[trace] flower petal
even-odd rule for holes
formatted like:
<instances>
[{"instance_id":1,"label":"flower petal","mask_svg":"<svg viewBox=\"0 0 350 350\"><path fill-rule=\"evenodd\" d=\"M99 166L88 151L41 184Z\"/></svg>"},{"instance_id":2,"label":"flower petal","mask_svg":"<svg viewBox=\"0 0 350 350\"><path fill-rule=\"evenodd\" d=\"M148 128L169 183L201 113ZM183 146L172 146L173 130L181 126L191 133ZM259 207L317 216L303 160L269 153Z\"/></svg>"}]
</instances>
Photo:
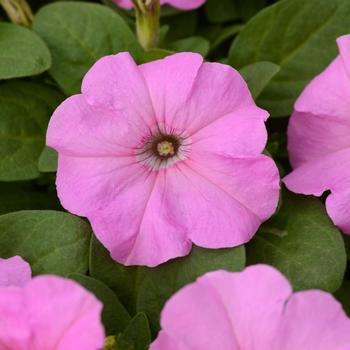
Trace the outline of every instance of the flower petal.
<instances>
[{"instance_id":1,"label":"flower petal","mask_svg":"<svg viewBox=\"0 0 350 350\"><path fill-rule=\"evenodd\" d=\"M31 278L31 270L30 265L19 256L15 256L7 259L0 259L0 288L11 286L20 287L24 286Z\"/></svg>"},{"instance_id":2,"label":"flower petal","mask_svg":"<svg viewBox=\"0 0 350 350\"><path fill-rule=\"evenodd\" d=\"M158 122L168 128L172 126L173 120L187 99L190 93L199 69L203 63L203 59L199 54L191 53L179 53L167 57L163 59L141 65L140 69L146 80L150 93Z\"/></svg>"},{"instance_id":3,"label":"flower petal","mask_svg":"<svg viewBox=\"0 0 350 350\"><path fill-rule=\"evenodd\" d=\"M157 173L151 172L147 177L139 178L118 194L113 202L104 210L94 212L89 218L97 236L110 252L114 259L126 265L140 265L155 266L172 258L187 255L191 249L191 243L188 239L187 232L168 207L166 194L169 188L165 171Z\"/></svg>"},{"instance_id":4,"label":"flower petal","mask_svg":"<svg viewBox=\"0 0 350 350\"><path fill-rule=\"evenodd\" d=\"M205 3L206 0L163 0L165 1L161 1L161 3L172 5L174 7L185 10L190 10L195 9L201 6Z\"/></svg>"},{"instance_id":5,"label":"flower petal","mask_svg":"<svg viewBox=\"0 0 350 350\"><path fill-rule=\"evenodd\" d=\"M345 67L350 79L350 35L342 35L344 36L340 36L337 40L337 44L339 49L340 55L343 61L343 63Z\"/></svg>"},{"instance_id":6,"label":"flower petal","mask_svg":"<svg viewBox=\"0 0 350 350\"><path fill-rule=\"evenodd\" d=\"M138 67L129 53L125 52L115 55L105 56L96 62L84 77L82 85L82 92L88 103L97 108L101 108L103 112L107 110L115 112L120 118L130 121L137 121L137 125L143 125L146 130L153 127L156 121L154 111L145 80Z\"/></svg>"},{"instance_id":7,"label":"flower petal","mask_svg":"<svg viewBox=\"0 0 350 350\"><path fill-rule=\"evenodd\" d=\"M33 279L25 288L23 292L23 302L27 309L28 319L32 333L31 345L33 349L41 349L74 350L79 349L90 350L94 350L102 348L104 343L104 332L101 320L102 305L92 294L88 292L75 282L56 276L41 276Z\"/></svg>"},{"instance_id":8,"label":"flower petal","mask_svg":"<svg viewBox=\"0 0 350 350\"><path fill-rule=\"evenodd\" d=\"M73 156L118 156L132 153L132 147L138 144L144 133L144 124L139 125L139 120L135 119L128 120L114 112L98 110L87 103L83 95L74 95L63 102L55 111L50 121L47 133L47 145L55 149L62 154Z\"/></svg>"},{"instance_id":9,"label":"flower petal","mask_svg":"<svg viewBox=\"0 0 350 350\"><path fill-rule=\"evenodd\" d=\"M291 288L287 280L277 271L271 267L263 265L257 265L249 268L240 273L233 273L222 271L211 272L199 278L196 282L185 287L175 294L166 304L161 315L161 335L151 346L150 350L167 349L167 340L171 343L172 339L177 339L179 343L179 350L191 349L196 350L206 349L211 350L221 349L234 350L247 349L251 350L268 349L271 341L276 336L275 332L281 319L284 304L291 293ZM164 347L159 346L158 342L162 343Z\"/></svg>"},{"instance_id":10,"label":"flower petal","mask_svg":"<svg viewBox=\"0 0 350 350\"><path fill-rule=\"evenodd\" d=\"M342 60L339 55L321 74L314 78L308 86L304 90L298 99L295 105L295 110L299 112L311 113L320 117L322 121L323 116L333 117L335 119L342 120L349 123L350 122L348 113L350 106L350 77L347 73Z\"/></svg>"},{"instance_id":11,"label":"flower petal","mask_svg":"<svg viewBox=\"0 0 350 350\"><path fill-rule=\"evenodd\" d=\"M6 288L0 288L0 348L5 350L9 349L22 350L26 350L30 349L30 343L31 333L23 303L21 302L22 293L22 289L17 287L8 287Z\"/></svg>"},{"instance_id":12,"label":"flower petal","mask_svg":"<svg viewBox=\"0 0 350 350\"><path fill-rule=\"evenodd\" d=\"M273 160L269 156L261 155L238 157L232 157L207 153L201 154L192 154L191 161L188 162L193 170L205 177L211 183L231 196L254 215L262 221L268 219L276 210L279 197L280 181L278 170Z\"/></svg>"},{"instance_id":13,"label":"flower petal","mask_svg":"<svg viewBox=\"0 0 350 350\"><path fill-rule=\"evenodd\" d=\"M195 133L191 138L192 143L191 147L191 151L201 154L206 153L213 153L224 156L258 155L264 150L267 140L267 131L264 123L268 116L267 112L255 106L251 106L227 115L217 120Z\"/></svg>"},{"instance_id":14,"label":"flower petal","mask_svg":"<svg viewBox=\"0 0 350 350\"><path fill-rule=\"evenodd\" d=\"M87 157L83 158L71 157L59 155L58 168L56 182L58 193L62 206L71 212L78 215L87 216L93 211L100 210L109 205L110 202L115 200L120 192L125 192L127 188L139 178L141 182L147 171L135 161L133 157L115 157L91 158Z\"/></svg>"},{"instance_id":15,"label":"flower petal","mask_svg":"<svg viewBox=\"0 0 350 350\"><path fill-rule=\"evenodd\" d=\"M252 187L255 191L254 203L260 201L256 198L264 199L257 214L254 211L258 205L249 202L250 198L243 196L244 192L253 193L254 191L244 188L237 192L238 200L233 192L236 185L240 187L244 181L240 176L248 177L247 183L251 186L249 179L249 174L239 170L249 170L249 160L246 169L242 167L235 172L235 166L240 163L223 160L220 164L222 171L229 175L224 177L224 183L212 181L213 179L200 169L198 165L188 161L177 164L166 173L166 186L162 197L163 205L167 206L167 213L178 226L178 231L183 232L197 245L208 248L220 248L237 246L248 241L256 231L262 222L261 216L271 215L277 204L278 192L278 178L276 168L268 162L271 173L264 173L260 183L265 185L265 189L258 189L259 185ZM260 163L255 170L258 175ZM246 203L251 204L251 208L247 207ZM273 181L267 178L272 176ZM267 199L261 196L265 195Z\"/></svg>"},{"instance_id":16,"label":"flower petal","mask_svg":"<svg viewBox=\"0 0 350 350\"><path fill-rule=\"evenodd\" d=\"M255 105L247 86L245 82L238 72L231 67L227 65L216 63L203 63L199 70L191 92L184 106L175 115L171 125L177 130L186 130L189 134L193 134L199 129L205 127L216 120L243 108Z\"/></svg>"},{"instance_id":17,"label":"flower petal","mask_svg":"<svg viewBox=\"0 0 350 350\"><path fill-rule=\"evenodd\" d=\"M349 203L348 190L350 187L350 149L346 149L341 151L333 153L323 158L305 164L297 168L283 179L288 189L294 192L310 195L319 196L326 191L330 189L332 193L328 196L326 204L328 212L335 224L339 226L344 232L350 234L350 219L348 213L350 209Z\"/></svg>"},{"instance_id":18,"label":"flower petal","mask_svg":"<svg viewBox=\"0 0 350 350\"><path fill-rule=\"evenodd\" d=\"M309 350L313 349L322 350L343 350L348 349L350 342L350 321L342 309L340 304L330 294L320 291L305 291L294 294L287 303L284 313L283 323L276 339L275 346L270 349L277 350L281 349L286 350Z\"/></svg>"},{"instance_id":19,"label":"flower petal","mask_svg":"<svg viewBox=\"0 0 350 350\"><path fill-rule=\"evenodd\" d=\"M294 112L290 120L288 128L288 149L290 161L294 168L323 157L346 148L350 148L350 141L348 135L350 135L350 121L341 120L332 116L324 115L321 116L308 113Z\"/></svg>"}]
</instances>

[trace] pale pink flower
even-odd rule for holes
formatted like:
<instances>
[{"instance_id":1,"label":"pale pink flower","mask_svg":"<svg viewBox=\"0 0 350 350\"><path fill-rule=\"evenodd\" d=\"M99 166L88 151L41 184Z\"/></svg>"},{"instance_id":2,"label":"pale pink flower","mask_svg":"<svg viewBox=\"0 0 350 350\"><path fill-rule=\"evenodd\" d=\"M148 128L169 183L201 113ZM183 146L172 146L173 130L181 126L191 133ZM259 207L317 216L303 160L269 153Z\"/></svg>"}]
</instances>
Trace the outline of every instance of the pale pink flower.
<instances>
[{"instance_id":1,"label":"pale pink flower","mask_svg":"<svg viewBox=\"0 0 350 350\"><path fill-rule=\"evenodd\" d=\"M186 10L192 10L197 8L201 6L205 3L206 0L160 0L160 4L163 5L167 4L179 9ZM117 4L119 6L126 9L132 9L133 5L131 1L129 0L113 0L113 2Z\"/></svg>"},{"instance_id":2,"label":"pale pink flower","mask_svg":"<svg viewBox=\"0 0 350 350\"><path fill-rule=\"evenodd\" d=\"M330 65L305 88L295 105L295 111L290 120L288 132L288 146L290 161L295 170L283 179L287 187L294 192L310 195L319 196L330 189L331 193L327 198L326 203L327 210L334 223L345 233L350 234L350 103L350 35L340 37L337 41L340 54Z\"/></svg>"},{"instance_id":3,"label":"pale pink flower","mask_svg":"<svg viewBox=\"0 0 350 350\"><path fill-rule=\"evenodd\" d=\"M166 304L161 315L161 330L157 338L151 346L149 350L304 350L348 350L350 346L350 321L345 314L340 305L331 294L315 290L292 293L292 288L286 279L275 269L266 265L256 265L246 268L243 272L234 273L222 271L211 272L201 277L195 282L178 291Z\"/></svg>"},{"instance_id":4,"label":"pale pink flower","mask_svg":"<svg viewBox=\"0 0 350 350\"><path fill-rule=\"evenodd\" d=\"M60 105L53 115L48 128L47 144L59 152L57 188L62 205L74 214L88 217L98 238L109 250L113 258L126 265L137 264L154 266L173 258L190 253L192 243L207 248L235 247L250 240L262 222L275 212L279 194L279 178L277 169L272 159L261 154L265 147L267 136L265 125L268 113L256 106L243 79L232 67L216 63L204 63L201 55L190 53L175 54L164 59L138 66L127 52L102 58L92 67L83 80L81 95L72 96Z\"/></svg>"},{"instance_id":5,"label":"pale pink flower","mask_svg":"<svg viewBox=\"0 0 350 350\"><path fill-rule=\"evenodd\" d=\"M79 349L90 350L101 350L104 343L104 332L101 319L102 304L91 294L75 282L58 276L41 276L30 279L30 266L25 262L17 257L0 261L0 350L75 350Z\"/></svg>"}]
</instances>

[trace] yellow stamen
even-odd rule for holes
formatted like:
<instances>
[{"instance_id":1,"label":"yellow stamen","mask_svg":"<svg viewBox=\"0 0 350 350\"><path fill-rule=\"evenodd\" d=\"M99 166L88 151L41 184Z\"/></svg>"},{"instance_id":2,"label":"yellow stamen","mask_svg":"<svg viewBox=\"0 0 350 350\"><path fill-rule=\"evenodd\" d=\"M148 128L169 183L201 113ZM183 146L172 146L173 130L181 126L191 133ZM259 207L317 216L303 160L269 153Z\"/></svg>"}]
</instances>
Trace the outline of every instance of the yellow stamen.
<instances>
[{"instance_id":1,"label":"yellow stamen","mask_svg":"<svg viewBox=\"0 0 350 350\"><path fill-rule=\"evenodd\" d=\"M163 157L169 156L173 156L175 153L174 147L172 143L168 141L164 141L157 144L157 150L160 156L165 156Z\"/></svg>"}]
</instances>

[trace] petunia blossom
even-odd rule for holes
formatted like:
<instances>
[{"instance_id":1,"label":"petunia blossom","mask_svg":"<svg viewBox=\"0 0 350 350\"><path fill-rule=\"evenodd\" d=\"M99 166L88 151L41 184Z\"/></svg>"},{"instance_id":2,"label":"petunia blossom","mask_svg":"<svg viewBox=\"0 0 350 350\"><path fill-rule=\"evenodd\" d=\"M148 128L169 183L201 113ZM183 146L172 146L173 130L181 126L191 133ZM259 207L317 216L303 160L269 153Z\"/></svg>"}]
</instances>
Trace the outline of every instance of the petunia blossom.
<instances>
[{"instance_id":1,"label":"petunia blossom","mask_svg":"<svg viewBox=\"0 0 350 350\"><path fill-rule=\"evenodd\" d=\"M91 350L101 350L104 343L104 331L101 321L102 304L91 294L75 282L61 277L45 275L30 279L30 269L27 263L17 257L0 261L0 279L2 283L0 287L0 350L74 350L78 349ZM11 280L7 278L7 285L3 284L4 278L12 274Z\"/></svg>"},{"instance_id":2,"label":"petunia blossom","mask_svg":"<svg viewBox=\"0 0 350 350\"><path fill-rule=\"evenodd\" d=\"M201 277L195 282L178 291L166 304L161 315L161 330L157 338L150 346L150 350L269 350L346 350L350 348L350 320L332 295L321 291L313 290L293 293L290 285L283 275L269 265L256 265L246 268L243 272L235 273L220 271L208 273Z\"/></svg>"},{"instance_id":3,"label":"petunia blossom","mask_svg":"<svg viewBox=\"0 0 350 350\"><path fill-rule=\"evenodd\" d=\"M340 37L337 41L340 53L326 69L307 86L295 104L295 110L290 120L288 131L288 146L290 161L294 169L284 180L287 187L294 192L310 195L319 196L330 189L331 193L327 198L326 203L327 210L334 223L345 233L350 234L350 127L350 35Z\"/></svg>"},{"instance_id":4,"label":"petunia blossom","mask_svg":"<svg viewBox=\"0 0 350 350\"><path fill-rule=\"evenodd\" d=\"M197 8L201 6L205 3L206 0L160 0L160 4L163 5L167 4L179 9L186 10L192 10ZM113 0L113 2L117 4L119 6L126 9L132 9L133 7L131 0Z\"/></svg>"},{"instance_id":5,"label":"petunia blossom","mask_svg":"<svg viewBox=\"0 0 350 350\"><path fill-rule=\"evenodd\" d=\"M173 258L186 255L190 252L192 244L208 248L235 247L250 240L262 222L273 214L277 205L279 193L279 173L272 159L262 154L267 138L265 122L269 114L256 106L244 81L237 71L227 65L215 63L204 63L200 55L192 53L179 53L160 60L137 66L128 52L102 58L92 67L83 80L81 94L70 97L59 106L50 121L47 136L47 144L59 152L58 170L56 183L59 197L63 206L72 213L89 218L97 238L107 247L114 259L127 265L136 264L154 266Z\"/></svg>"}]
</instances>

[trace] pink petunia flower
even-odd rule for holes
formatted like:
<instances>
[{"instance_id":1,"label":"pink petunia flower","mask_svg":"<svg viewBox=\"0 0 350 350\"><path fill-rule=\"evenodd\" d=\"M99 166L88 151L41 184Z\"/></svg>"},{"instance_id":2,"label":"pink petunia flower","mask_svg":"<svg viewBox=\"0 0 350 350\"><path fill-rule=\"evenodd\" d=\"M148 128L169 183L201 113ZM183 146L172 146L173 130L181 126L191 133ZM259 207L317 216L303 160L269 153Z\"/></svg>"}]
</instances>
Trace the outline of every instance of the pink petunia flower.
<instances>
[{"instance_id":1,"label":"pink petunia flower","mask_svg":"<svg viewBox=\"0 0 350 350\"><path fill-rule=\"evenodd\" d=\"M332 193L327 197L326 204L327 210L334 223L345 233L350 234L350 110L350 35L340 37L337 41L340 54L330 65L305 88L295 105L295 111L290 120L288 132L288 146L290 161L295 170L283 179L287 187L294 192L310 195L319 196L329 189Z\"/></svg>"},{"instance_id":2,"label":"pink petunia flower","mask_svg":"<svg viewBox=\"0 0 350 350\"><path fill-rule=\"evenodd\" d=\"M346 350L350 348L350 320L345 314L340 305L331 294L316 290L293 293L290 284L278 271L268 265L257 265L246 268L243 272L235 273L220 271L208 273L201 277L195 282L178 291L166 304L161 315L161 330L157 339L150 345L150 350L269 350Z\"/></svg>"},{"instance_id":3,"label":"pink petunia flower","mask_svg":"<svg viewBox=\"0 0 350 350\"><path fill-rule=\"evenodd\" d=\"M0 350L75 350L79 349L90 350L97 350L102 349L104 342L104 332L101 319L102 304L91 294L75 282L58 276L41 276L30 279L31 270L28 264L18 257L0 261Z\"/></svg>"},{"instance_id":4,"label":"pink petunia flower","mask_svg":"<svg viewBox=\"0 0 350 350\"><path fill-rule=\"evenodd\" d=\"M98 238L109 250L114 259L127 265L136 264L154 266L173 258L186 255L190 252L192 244L208 248L235 247L250 240L262 222L271 216L276 209L279 192L279 175L273 160L261 153L264 149L267 137L265 123L268 113L256 106L244 81L236 70L226 65L215 63L204 63L201 55L190 53L177 54L138 67L128 53L101 58L84 77L81 94L70 97L57 108L50 122L47 137L47 144L59 152L57 188L62 205L72 213L88 217Z\"/></svg>"},{"instance_id":5,"label":"pink petunia flower","mask_svg":"<svg viewBox=\"0 0 350 350\"><path fill-rule=\"evenodd\" d=\"M176 8L184 10L192 10L197 8L201 6L205 3L206 0L160 0L160 4L163 5L168 4ZM132 9L133 5L131 1L129 0L113 0L113 2L117 4L119 6L126 9Z\"/></svg>"}]
</instances>

